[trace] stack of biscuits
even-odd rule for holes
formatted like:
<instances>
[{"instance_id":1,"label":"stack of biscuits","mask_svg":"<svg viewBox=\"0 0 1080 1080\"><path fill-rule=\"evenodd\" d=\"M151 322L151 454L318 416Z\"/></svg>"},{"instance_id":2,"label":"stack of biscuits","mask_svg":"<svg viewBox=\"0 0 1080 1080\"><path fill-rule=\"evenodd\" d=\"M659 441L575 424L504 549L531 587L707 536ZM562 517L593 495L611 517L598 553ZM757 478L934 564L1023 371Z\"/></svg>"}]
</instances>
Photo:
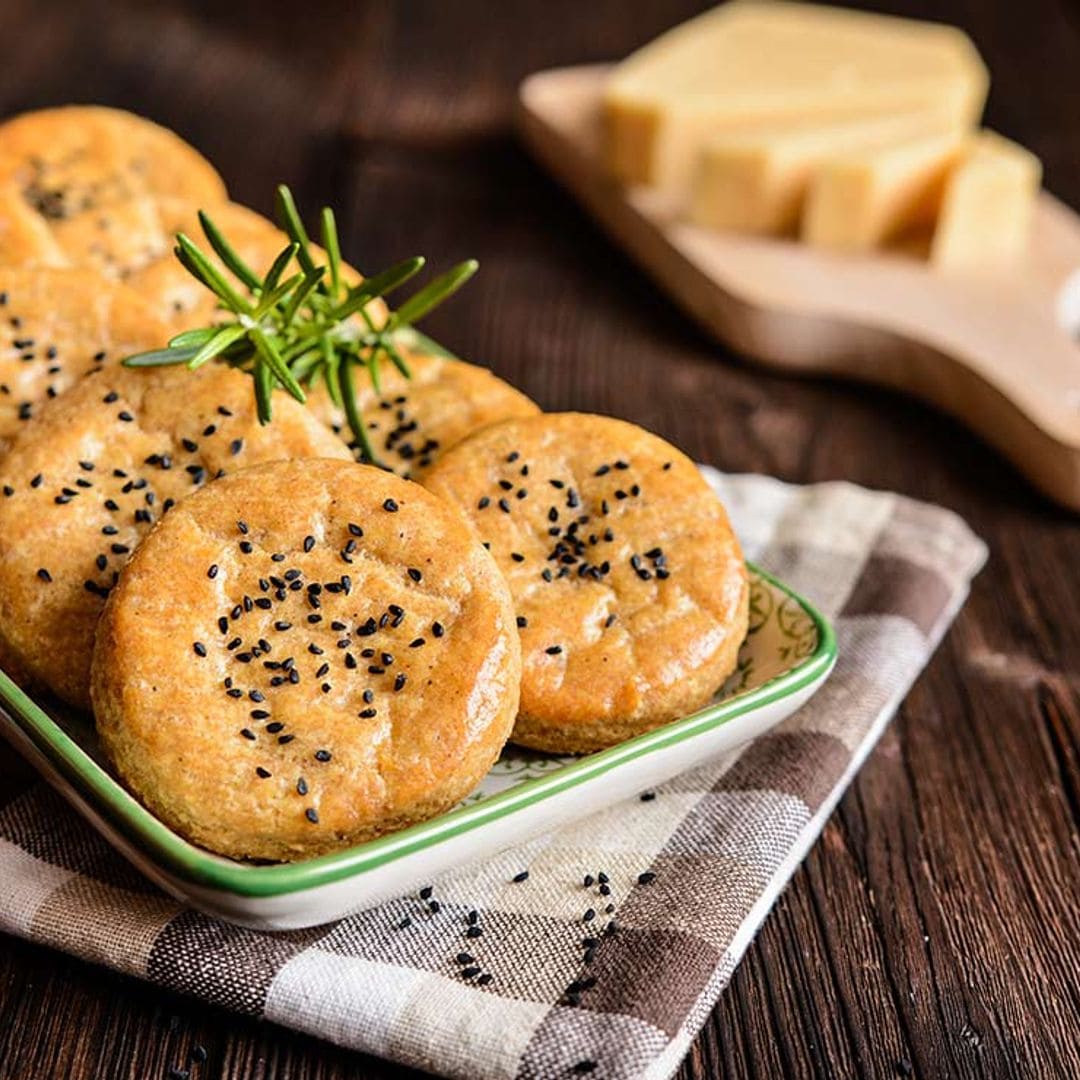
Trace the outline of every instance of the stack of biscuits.
<instances>
[{"instance_id":1,"label":"stack of biscuits","mask_svg":"<svg viewBox=\"0 0 1080 1080\"><path fill-rule=\"evenodd\" d=\"M120 361L215 320L214 298L172 256L175 233L195 231L205 208L256 272L265 272L288 242L274 224L229 200L220 176L189 144L148 120L107 108L75 106L30 113L0 124L0 666L21 684L92 714L116 775L163 821L192 842L236 859L295 860L342 848L444 812L471 792L508 741L554 753L591 753L705 706L732 669L747 625L748 587L744 562L722 507L689 459L659 438L623 421L581 414L544 414L523 394L480 367L413 347L410 380L386 364L378 387L362 379L356 403L386 469L358 464L340 412L326 391L312 391L307 407L279 393L270 424L260 424L249 375L227 364L135 370Z\"/></svg>"}]
</instances>

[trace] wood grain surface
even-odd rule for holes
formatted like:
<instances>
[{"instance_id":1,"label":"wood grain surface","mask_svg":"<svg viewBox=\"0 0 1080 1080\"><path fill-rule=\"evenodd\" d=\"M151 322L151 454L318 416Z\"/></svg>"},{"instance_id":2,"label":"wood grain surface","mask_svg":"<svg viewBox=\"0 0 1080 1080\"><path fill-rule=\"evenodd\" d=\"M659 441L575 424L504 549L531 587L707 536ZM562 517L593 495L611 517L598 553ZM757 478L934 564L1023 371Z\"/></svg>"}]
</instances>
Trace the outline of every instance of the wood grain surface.
<instances>
[{"instance_id":1,"label":"wood grain surface","mask_svg":"<svg viewBox=\"0 0 1080 1080\"><path fill-rule=\"evenodd\" d=\"M53 103L91 100L135 109L176 128L216 161L236 198L267 211L275 182L288 181L308 209L326 200L338 207L346 254L363 268L421 252L440 265L475 255L483 266L477 278L425 328L516 383L546 407L611 412L645 425L725 470L769 472L796 483L841 478L942 503L958 510L991 545L991 560L949 635L756 940L680 1073L680 1077L1071 1077L1080 1075L1080 843L1080 530L1077 520L1039 498L995 453L944 416L893 394L838 382L803 382L762 373L725 354L678 314L515 144L509 127L515 87L531 69L617 58L697 8L681 0L405 1L395 5L306 0L303 5L0 0L0 114ZM10 938L0 937L0 1079L164 1079L200 1046L209 1058L192 1076L302 1080L405 1077L407 1071L177 997ZM995 75L988 120L1042 156L1049 189L1080 208L1080 154L1075 107L1080 95L1080 11L1063 0L922 0L882 8L959 22L972 34ZM0 783L19 783L25 768L0 758Z\"/></svg>"}]
</instances>

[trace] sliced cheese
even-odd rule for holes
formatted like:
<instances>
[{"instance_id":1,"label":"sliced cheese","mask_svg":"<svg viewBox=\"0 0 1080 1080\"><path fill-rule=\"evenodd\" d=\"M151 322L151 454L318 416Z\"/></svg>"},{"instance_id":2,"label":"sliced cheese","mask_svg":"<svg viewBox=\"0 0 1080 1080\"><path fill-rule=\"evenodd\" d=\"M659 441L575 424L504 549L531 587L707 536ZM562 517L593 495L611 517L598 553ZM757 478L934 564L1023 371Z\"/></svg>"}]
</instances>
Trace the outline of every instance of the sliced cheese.
<instances>
[{"instance_id":1,"label":"sliced cheese","mask_svg":"<svg viewBox=\"0 0 1080 1080\"><path fill-rule=\"evenodd\" d=\"M607 165L618 179L684 193L704 140L734 127L773 122L813 124L926 109L971 125L981 112L987 88L987 72L970 40L957 29L935 24L796 3L737 0L677 26L618 65L606 88L604 105Z\"/></svg>"},{"instance_id":2,"label":"sliced cheese","mask_svg":"<svg viewBox=\"0 0 1080 1080\"><path fill-rule=\"evenodd\" d=\"M965 132L964 122L944 120L935 112L921 112L814 126L771 125L715 136L705 144L692 185L689 213L692 220L707 227L759 234L781 234L795 231L811 176L824 160L850 152L894 144L922 136Z\"/></svg>"},{"instance_id":3,"label":"sliced cheese","mask_svg":"<svg viewBox=\"0 0 1080 1080\"><path fill-rule=\"evenodd\" d=\"M802 239L811 245L839 251L857 252L869 250L915 229L932 224L940 207L947 176L963 152L964 136L955 132L907 140L898 144L848 154L825 161L813 176L806 198L801 229Z\"/></svg>"},{"instance_id":4,"label":"sliced cheese","mask_svg":"<svg viewBox=\"0 0 1080 1080\"><path fill-rule=\"evenodd\" d=\"M986 130L971 140L962 158L947 178L940 212L931 243L931 261L942 268L964 270L994 269L1015 261L1027 246L1042 173L1041 163L1034 154L1008 139Z\"/></svg>"}]
</instances>

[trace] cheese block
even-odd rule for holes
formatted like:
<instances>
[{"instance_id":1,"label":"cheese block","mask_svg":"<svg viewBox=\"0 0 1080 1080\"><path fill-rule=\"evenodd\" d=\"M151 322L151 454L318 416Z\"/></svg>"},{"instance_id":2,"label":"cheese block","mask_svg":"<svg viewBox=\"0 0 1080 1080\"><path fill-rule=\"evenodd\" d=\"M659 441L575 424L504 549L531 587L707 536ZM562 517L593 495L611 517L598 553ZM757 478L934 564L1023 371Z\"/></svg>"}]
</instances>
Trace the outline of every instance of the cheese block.
<instances>
[{"instance_id":1,"label":"cheese block","mask_svg":"<svg viewBox=\"0 0 1080 1080\"><path fill-rule=\"evenodd\" d=\"M754 123L799 122L807 125L927 109L971 125L981 113L988 82L986 70L969 38L957 29L935 24L796 3L737 0L677 26L618 65L606 87L604 105L606 160L610 172L623 182L648 184L676 193L685 193L704 140L722 131Z\"/></svg>"},{"instance_id":2,"label":"cheese block","mask_svg":"<svg viewBox=\"0 0 1080 1080\"><path fill-rule=\"evenodd\" d=\"M993 132L985 131L971 140L963 156L948 176L930 251L931 261L937 266L950 270L995 269L1013 262L1021 256L1027 245L1042 174L1041 162L1030 151Z\"/></svg>"},{"instance_id":3,"label":"cheese block","mask_svg":"<svg viewBox=\"0 0 1080 1080\"><path fill-rule=\"evenodd\" d=\"M688 216L698 224L713 228L765 235L790 233L796 230L807 187L816 169L829 158L864 149L881 147L928 135L964 132L966 124L957 118L944 119L932 110L905 114L806 127L798 125L770 125L715 136L706 143L693 179Z\"/></svg>"},{"instance_id":4,"label":"cheese block","mask_svg":"<svg viewBox=\"0 0 1080 1080\"><path fill-rule=\"evenodd\" d=\"M948 174L963 152L965 137L956 131L916 138L883 147L838 156L822 164L811 180L804 209L800 236L808 244L837 251L864 252L911 231L931 225L937 216Z\"/></svg>"}]
</instances>

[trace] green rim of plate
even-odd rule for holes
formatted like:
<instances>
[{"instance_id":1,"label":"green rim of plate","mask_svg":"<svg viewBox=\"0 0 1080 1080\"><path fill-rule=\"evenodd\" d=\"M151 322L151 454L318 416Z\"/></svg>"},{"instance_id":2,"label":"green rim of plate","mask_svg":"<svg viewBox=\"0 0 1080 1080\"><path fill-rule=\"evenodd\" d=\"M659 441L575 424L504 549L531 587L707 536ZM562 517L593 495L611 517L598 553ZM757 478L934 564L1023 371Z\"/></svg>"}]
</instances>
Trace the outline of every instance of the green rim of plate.
<instances>
[{"instance_id":1,"label":"green rim of plate","mask_svg":"<svg viewBox=\"0 0 1080 1080\"><path fill-rule=\"evenodd\" d=\"M586 756L545 776L526 780L481 802L461 807L431 820L342 851L292 864L250 865L213 854L186 841L149 812L1 670L0 701L32 744L96 811L162 869L186 882L248 898L278 896L336 882L368 871L494 821L574 787L634 759L691 738L797 692L827 673L835 661L837 650L834 629L813 605L769 574L750 564L750 569L792 599L814 623L818 639L815 650L795 666L754 689L605 750Z\"/></svg>"}]
</instances>

